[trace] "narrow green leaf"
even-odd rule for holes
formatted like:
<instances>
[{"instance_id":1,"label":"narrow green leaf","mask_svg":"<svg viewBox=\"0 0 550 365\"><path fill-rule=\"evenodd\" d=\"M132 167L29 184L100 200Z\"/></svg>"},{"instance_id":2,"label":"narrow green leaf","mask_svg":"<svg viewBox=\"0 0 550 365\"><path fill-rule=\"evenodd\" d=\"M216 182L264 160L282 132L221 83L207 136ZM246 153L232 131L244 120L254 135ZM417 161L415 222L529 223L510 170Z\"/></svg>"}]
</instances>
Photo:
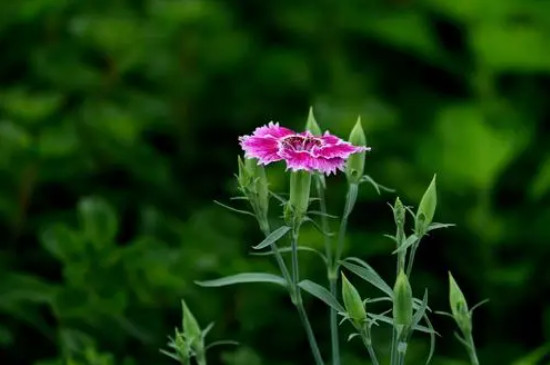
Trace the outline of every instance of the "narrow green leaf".
<instances>
[{"instance_id":1,"label":"narrow green leaf","mask_svg":"<svg viewBox=\"0 0 550 365\"><path fill-rule=\"evenodd\" d=\"M438 229L453 227L457 225L450 223L440 223L434 222L429 225L427 229L427 232Z\"/></svg>"},{"instance_id":2,"label":"narrow green leaf","mask_svg":"<svg viewBox=\"0 0 550 365\"><path fill-rule=\"evenodd\" d=\"M377 273L373 268L362 260L354 257L350 257L341 262L341 265L355 274L365 280L385 293L389 296L393 298L393 290Z\"/></svg>"},{"instance_id":3,"label":"narrow green leaf","mask_svg":"<svg viewBox=\"0 0 550 365\"><path fill-rule=\"evenodd\" d=\"M379 196L380 194L381 196L381 191L389 192L390 193L395 192L395 190L387 187L383 185L377 183L373 178L368 175L365 175L361 178L360 183L364 183L367 182L371 184Z\"/></svg>"},{"instance_id":4,"label":"narrow green leaf","mask_svg":"<svg viewBox=\"0 0 550 365\"><path fill-rule=\"evenodd\" d=\"M214 203L224 208L236 213L246 215L253 216L253 217L255 216L252 212L235 208L232 207L228 205L222 203L216 200L214 200Z\"/></svg>"},{"instance_id":5,"label":"narrow green leaf","mask_svg":"<svg viewBox=\"0 0 550 365\"><path fill-rule=\"evenodd\" d=\"M311 218L307 216L302 220L305 222L309 222L322 234L328 237L330 237L334 236L334 233L325 231L323 229L320 225Z\"/></svg>"},{"instance_id":6,"label":"narrow green leaf","mask_svg":"<svg viewBox=\"0 0 550 365\"><path fill-rule=\"evenodd\" d=\"M231 345L238 346L240 343L236 341L230 340L218 340L220 341L215 341L211 343L205 347L205 351L207 351L212 348L214 347L226 345Z\"/></svg>"},{"instance_id":7,"label":"narrow green leaf","mask_svg":"<svg viewBox=\"0 0 550 365\"><path fill-rule=\"evenodd\" d=\"M322 212L323 211L313 210L309 210L308 213L309 215L313 215L335 219L339 218L338 216Z\"/></svg>"},{"instance_id":8,"label":"narrow green leaf","mask_svg":"<svg viewBox=\"0 0 550 365\"><path fill-rule=\"evenodd\" d=\"M424 313L424 317L428 326L431 331L429 332L430 336L430 349L426 364L430 363L432 358L435 351L435 336L437 333L434 329L426 313Z\"/></svg>"},{"instance_id":9,"label":"narrow green leaf","mask_svg":"<svg viewBox=\"0 0 550 365\"><path fill-rule=\"evenodd\" d=\"M231 285L246 283L270 283L277 284L282 286L286 286L286 281L281 277L273 274L265 273L242 273L217 279L205 281L196 281L195 283L200 286L207 287L221 287Z\"/></svg>"},{"instance_id":10,"label":"narrow green leaf","mask_svg":"<svg viewBox=\"0 0 550 365\"><path fill-rule=\"evenodd\" d=\"M491 300L487 299L484 299L473 306L470 310L470 315L472 315L474 311L474 310L487 303Z\"/></svg>"},{"instance_id":11,"label":"narrow green leaf","mask_svg":"<svg viewBox=\"0 0 550 365\"><path fill-rule=\"evenodd\" d=\"M283 237L287 233L291 230L291 227L287 226L282 226L272 232L259 244L255 246L253 246L253 249L259 250L267 247L271 245Z\"/></svg>"},{"instance_id":12,"label":"narrow green leaf","mask_svg":"<svg viewBox=\"0 0 550 365\"><path fill-rule=\"evenodd\" d=\"M312 281L308 280L304 280L299 283L300 288L301 288L307 292L321 300L334 309L340 312L345 312L345 310L335 297L325 288L318 284Z\"/></svg>"},{"instance_id":13,"label":"narrow green leaf","mask_svg":"<svg viewBox=\"0 0 550 365\"><path fill-rule=\"evenodd\" d=\"M421 306L418 308L413 317L413 326L418 324L424 315L425 314L428 303L428 292L429 291L425 290Z\"/></svg>"},{"instance_id":14,"label":"narrow green leaf","mask_svg":"<svg viewBox=\"0 0 550 365\"><path fill-rule=\"evenodd\" d=\"M353 333L349 335L347 341L349 342L354 338L359 336L359 333Z\"/></svg>"},{"instance_id":15,"label":"narrow green leaf","mask_svg":"<svg viewBox=\"0 0 550 365\"><path fill-rule=\"evenodd\" d=\"M325 255L321 252L317 250L310 247L302 246L298 246L297 249L299 251L309 252L317 254L326 264L327 260L327 259ZM267 251L263 252L251 252L250 254L254 256L270 256L274 254L274 252L272 251ZM276 251L279 253L291 253L293 248L289 247L283 247L285 248L280 248Z\"/></svg>"},{"instance_id":16,"label":"narrow green leaf","mask_svg":"<svg viewBox=\"0 0 550 365\"><path fill-rule=\"evenodd\" d=\"M394 254L405 251L410 247L415 244L418 240L418 237L414 234L412 234L412 235L408 237L402 245L392 252L392 254Z\"/></svg>"}]
</instances>

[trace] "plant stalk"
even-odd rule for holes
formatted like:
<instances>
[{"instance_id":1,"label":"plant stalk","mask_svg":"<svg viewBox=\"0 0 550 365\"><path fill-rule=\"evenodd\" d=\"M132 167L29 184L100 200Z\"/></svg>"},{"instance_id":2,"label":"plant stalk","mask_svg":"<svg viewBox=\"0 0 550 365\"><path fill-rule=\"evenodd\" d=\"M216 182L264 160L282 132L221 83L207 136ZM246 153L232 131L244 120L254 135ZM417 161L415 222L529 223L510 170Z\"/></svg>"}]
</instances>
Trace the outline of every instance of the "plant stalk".
<instances>
[{"instance_id":1,"label":"plant stalk","mask_svg":"<svg viewBox=\"0 0 550 365\"><path fill-rule=\"evenodd\" d=\"M393 365L397 365L397 353L396 355L397 349L397 330L394 328L392 331L392 339L390 357L390 364Z\"/></svg>"},{"instance_id":2,"label":"plant stalk","mask_svg":"<svg viewBox=\"0 0 550 365\"><path fill-rule=\"evenodd\" d=\"M298 250L298 241L300 222L293 224L291 245L292 251L292 282L291 280L292 288L291 295L293 302L297 308L301 321L305 329L310 346L316 365L325 365L323 360L314 334L302 301L301 292L299 285L299 273Z\"/></svg>"},{"instance_id":3,"label":"plant stalk","mask_svg":"<svg viewBox=\"0 0 550 365\"><path fill-rule=\"evenodd\" d=\"M479 362L476 351L475 346L474 340L471 332L466 336L466 340L469 346L467 346L467 350L469 355L470 361L472 365L479 365Z\"/></svg>"},{"instance_id":4,"label":"plant stalk","mask_svg":"<svg viewBox=\"0 0 550 365\"><path fill-rule=\"evenodd\" d=\"M373 365L379 365L379 362L373 347L372 342L370 327L367 325L360 333L364 344L369 354L371 361Z\"/></svg>"},{"instance_id":5,"label":"plant stalk","mask_svg":"<svg viewBox=\"0 0 550 365\"><path fill-rule=\"evenodd\" d=\"M358 188L358 184L350 183L348 186L348 192L346 198L343 215L341 221L338 237L337 251L335 259L333 263L334 268L338 268L341 257L343 250L343 246L349 217L357 200Z\"/></svg>"},{"instance_id":6,"label":"plant stalk","mask_svg":"<svg viewBox=\"0 0 550 365\"><path fill-rule=\"evenodd\" d=\"M271 246L271 250L275 258L281 272L281 273L289 286L290 288L291 280L290 274L282 256L275 242ZM266 237L271 233L269 224L266 218L265 220L258 220L261 229L263 233Z\"/></svg>"},{"instance_id":7,"label":"plant stalk","mask_svg":"<svg viewBox=\"0 0 550 365\"><path fill-rule=\"evenodd\" d=\"M405 264L406 250L404 251L399 251L397 254L396 276L397 277L401 271L401 270L405 270ZM396 234L397 248L399 249L404 242L405 235L402 228L398 226Z\"/></svg>"},{"instance_id":8,"label":"plant stalk","mask_svg":"<svg viewBox=\"0 0 550 365\"><path fill-rule=\"evenodd\" d=\"M206 352L202 351L196 353L196 361L198 365L207 365L207 363L205 353Z\"/></svg>"},{"instance_id":9,"label":"plant stalk","mask_svg":"<svg viewBox=\"0 0 550 365\"><path fill-rule=\"evenodd\" d=\"M337 299L338 281L338 270L333 271L333 249L331 240L328 235L324 234L325 252L327 259L327 277L329 282L330 292L333 297ZM340 355L337 311L331 307L330 310L330 324L332 359L332 365L341 365ZM315 178L317 194L319 199L320 209L322 214L321 219L322 228L325 233L329 231L328 221L326 216L327 212L324 189L322 182L322 176L316 175Z\"/></svg>"},{"instance_id":10,"label":"plant stalk","mask_svg":"<svg viewBox=\"0 0 550 365\"><path fill-rule=\"evenodd\" d=\"M420 243L421 238L419 237L416 242L412 245L409 255L409 259L408 260L406 273L408 278L410 278L412 271L413 266L416 253L418 247Z\"/></svg>"}]
</instances>

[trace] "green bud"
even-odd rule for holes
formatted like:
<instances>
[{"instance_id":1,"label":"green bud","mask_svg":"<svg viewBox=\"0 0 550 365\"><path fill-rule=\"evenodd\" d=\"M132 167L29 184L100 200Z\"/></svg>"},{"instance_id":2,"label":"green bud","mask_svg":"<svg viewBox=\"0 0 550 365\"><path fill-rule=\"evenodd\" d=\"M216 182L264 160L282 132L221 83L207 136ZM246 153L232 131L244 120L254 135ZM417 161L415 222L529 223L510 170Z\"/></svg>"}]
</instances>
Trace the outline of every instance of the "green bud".
<instances>
[{"instance_id":1,"label":"green bud","mask_svg":"<svg viewBox=\"0 0 550 365\"><path fill-rule=\"evenodd\" d=\"M346 167L346 175L349 183L358 184L364 174L364 169L366 152L359 152L361 153L356 153L350 156L348 159ZM366 146L366 137L362 127L360 116L358 119L350 135L349 140L350 143L355 146Z\"/></svg>"},{"instance_id":2,"label":"green bud","mask_svg":"<svg viewBox=\"0 0 550 365\"><path fill-rule=\"evenodd\" d=\"M322 135L322 131L318 124L317 123L313 114L313 109L314 108L310 107L306 125L306 130L311 132L314 135L318 136Z\"/></svg>"},{"instance_id":3,"label":"green bud","mask_svg":"<svg viewBox=\"0 0 550 365\"><path fill-rule=\"evenodd\" d=\"M437 204L436 179L436 175L434 175L433 179L425 192L420 202L416 216L415 228L417 236L421 236L424 235L432 221L434 216Z\"/></svg>"},{"instance_id":4,"label":"green bud","mask_svg":"<svg viewBox=\"0 0 550 365\"><path fill-rule=\"evenodd\" d=\"M449 300L452 314L457 324L463 333L467 333L471 332L472 328L471 322L471 318L466 300L461 290L449 271Z\"/></svg>"},{"instance_id":5,"label":"green bud","mask_svg":"<svg viewBox=\"0 0 550 365\"><path fill-rule=\"evenodd\" d=\"M399 197L397 197L393 208L394 218L395 223L397 227L402 229L404 227L406 218L406 211Z\"/></svg>"},{"instance_id":6,"label":"green bud","mask_svg":"<svg viewBox=\"0 0 550 365\"><path fill-rule=\"evenodd\" d=\"M344 305L349 316L353 322L356 326L360 326L366 321L367 317L366 311L359 294L356 288L351 284L342 272L342 294Z\"/></svg>"},{"instance_id":7,"label":"green bud","mask_svg":"<svg viewBox=\"0 0 550 365\"><path fill-rule=\"evenodd\" d=\"M190 342L190 346L195 347L201 346L202 341L201 336L202 336L202 332L197 321L192 313L189 309L184 301L182 299L183 323L183 332L186 338Z\"/></svg>"},{"instance_id":8,"label":"green bud","mask_svg":"<svg viewBox=\"0 0 550 365\"><path fill-rule=\"evenodd\" d=\"M264 167L258 163L258 160L248 158L244 160L239 155L238 160L239 172L237 177L240 189L249 200L256 214L265 219L269 208L269 185Z\"/></svg>"},{"instance_id":9,"label":"green bud","mask_svg":"<svg viewBox=\"0 0 550 365\"><path fill-rule=\"evenodd\" d=\"M251 173L253 180L253 190L257 197L259 206L266 215L268 210L269 204L269 185L266 174L264 166L259 164L257 159L246 159L245 163L247 168Z\"/></svg>"},{"instance_id":10,"label":"green bud","mask_svg":"<svg viewBox=\"0 0 550 365\"><path fill-rule=\"evenodd\" d=\"M290 181L290 193L289 202L292 209L295 217L303 217L307 211L309 203L311 183L311 175L308 171L299 171L291 172Z\"/></svg>"},{"instance_id":11,"label":"green bud","mask_svg":"<svg viewBox=\"0 0 550 365\"><path fill-rule=\"evenodd\" d=\"M413 303L412 290L407 275L401 270L396 280L394 288L393 309L393 317L396 325L410 326L412 322L413 310Z\"/></svg>"},{"instance_id":12,"label":"green bud","mask_svg":"<svg viewBox=\"0 0 550 365\"><path fill-rule=\"evenodd\" d=\"M189 360L191 356L191 350L187 342L186 342L184 334L176 330L176 335L172 343L176 352L179 357L181 363L184 364L188 363Z\"/></svg>"},{"instance_id":13,"label":"green bud","mask_svg":"<svg viewBox=\"0 0 550 365\"><path fill-rule=\"evenodd\" d=\"M240 189L242 190L244 187L249 185L250 174L248 172L241 157L242 156L238 156L238 173L237 178Z\"/></svg>"}]
</instances>

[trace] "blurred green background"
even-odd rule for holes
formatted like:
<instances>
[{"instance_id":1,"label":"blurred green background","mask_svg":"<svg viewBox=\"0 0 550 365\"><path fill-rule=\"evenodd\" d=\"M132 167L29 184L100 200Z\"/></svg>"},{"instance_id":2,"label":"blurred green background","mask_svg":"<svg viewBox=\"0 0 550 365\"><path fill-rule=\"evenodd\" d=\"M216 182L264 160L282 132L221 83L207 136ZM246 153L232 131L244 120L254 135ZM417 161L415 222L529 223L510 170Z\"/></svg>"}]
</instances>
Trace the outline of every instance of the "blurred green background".
<instances>
[{"instance_id":1,"label":"blurred green background","mask_svg":"<svg viewBox=\"0 0 550 365\"><path fill-rule=\"evenodd\" d=\"M319 124L344 137L360 114L373 152L368 155L367 172L380 183L394 188L407 205L417 204L433 173L438 173L439 204L436 221L457 223L456 228L436 232L422 244L412 284L418 297L427 286L432 308L447 310L447 271L451 269L472 304L487 297L492 301L475 314L475 335L483 364L547 365L550 340L550 154L548 149L550 126L550 2L538 0L372 0L267 1L147 0L23 0L0 2L0 226L3 238L0 253L0 352L3 364L60 364L70 357L81 365L168 364L172 361L158 352L180 320L180 299L184 297L202 324L217 322L210 339L235 339L243 344L239 347L212 350L211 364L246 365L311 364L305 336L283 291L269 286L254 285L215 289L197 288L192 281L245 271L274 269L268 259L248 256L250 246L262 240L254 222L214 206L212 199L227 201L234 193L238 137L273 119L295 129L304 128L308 107L313 104ZM365 258L391 282L393 278L392 242L381 235L393 231L392 213L386 203L394 200L395 194L378 194L365 185L351 223L347 252ZM435 364L464 364L465 354L452 335L454 327L447 318L434 316L434 326L444 337L438 340ZM329 351L326 307L312 298L306 303L327 359ZM340 214L346 183L341 176L329 178L330 212ZM408 356L411 364L424 364L429 338L416 336ZM344 365L366 364L366 352L355 342L345 345ZM304 256L304 275L324 284L323 268L314 257ZM279 164L268 171L275 190L286 190L284 170ZM322 246L319 235L305 230L303 244ZM387 348L388 332L379 330L376 342ZM355 279L364 296L379 294ZM351 328L342 327L343 340Z\"/></svg>"}]
</instances>

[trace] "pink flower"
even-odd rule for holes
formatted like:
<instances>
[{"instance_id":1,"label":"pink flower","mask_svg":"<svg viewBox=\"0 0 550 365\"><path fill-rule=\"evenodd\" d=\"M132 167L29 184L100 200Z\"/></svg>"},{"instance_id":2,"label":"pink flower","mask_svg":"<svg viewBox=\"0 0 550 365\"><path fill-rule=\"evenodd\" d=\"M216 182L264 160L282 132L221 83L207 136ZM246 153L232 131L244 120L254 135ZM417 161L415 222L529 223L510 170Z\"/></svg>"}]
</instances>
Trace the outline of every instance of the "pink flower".
<instances>
[{"instance_id":1,"label":"pink flower","mask_svg":"<svg viewBox=\"0 0 550 365\"><path fill-rule=\"evenodd\" d=\"M239 137L240 143L245 153L245 158L257 158L260 164L268 164L276 161L285 160L288 168L293 171L303 170L310 171L318 171L328 175L344 168L346 159L352 154L370 150L370 148L359 146L355 146L327 132L321 136L314 136L309 131L298 133L286 128L282 127L277 123L270 122L269 124L258 128L250 135Z\"/></svg>"}]
</instances>

